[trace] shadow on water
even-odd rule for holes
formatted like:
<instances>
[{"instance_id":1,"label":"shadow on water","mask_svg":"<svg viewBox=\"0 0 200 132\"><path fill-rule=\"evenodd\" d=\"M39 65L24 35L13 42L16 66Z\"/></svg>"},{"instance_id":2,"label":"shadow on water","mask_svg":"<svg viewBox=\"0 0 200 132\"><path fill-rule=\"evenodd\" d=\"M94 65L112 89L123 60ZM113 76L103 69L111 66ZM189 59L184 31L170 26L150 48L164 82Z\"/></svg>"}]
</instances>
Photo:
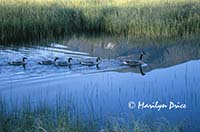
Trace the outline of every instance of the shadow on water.
<instances>
[{"instance_id":1,"label":"shadow on water","mask_svg":"<svg viewBox=\"0 0 200 132\"><path fill-rule=\"evenodd\" d=\"M143 116L147 115L153 118L164 116L171 122L176 123L186 119L190 123L190 127L197 127L200 122L198 117L200 106L200 93L199 89L200 85L199 81L200 75L200 45L198 39L190 40L170 40L158 42L154 41L139 41L129 38L114 37L90 38L84 36L78 37L74 36L65 40L43 44L39 44L10 46L0 45L0 94L4 96L7 100L18 98L19 102L25 96L30 96L31 103L36 104L42 100L45 100L54 104L58 94L65 97L72 97L74 101L75 106L80 108L85 113L92 112L101 119L106 115L125 113L133 113L138 116ZM143 101L149 103L157 101L168 104L170 101L184 103L187 105L187 109L179 110L162 110L158 112L157 110L150 110L128 109L128 101ZM51 65L37 65L39 61L48 59L52 60L56 57L59 57L61 61L65 61L70 57L74 58L71 67L62 67ZM144 61L148 65L145 67L132 67L124 66L120 60L125 59L139 59L141 50L145 52ZM78 61L85 59L91 59L95 60L98 55L103 58L98 70L95 65L90 67L80 65ZM22 56L28 58L26 66L13 66L7 65L8 61L17 60L21 60Z\"/></svg>"}]
</instances>

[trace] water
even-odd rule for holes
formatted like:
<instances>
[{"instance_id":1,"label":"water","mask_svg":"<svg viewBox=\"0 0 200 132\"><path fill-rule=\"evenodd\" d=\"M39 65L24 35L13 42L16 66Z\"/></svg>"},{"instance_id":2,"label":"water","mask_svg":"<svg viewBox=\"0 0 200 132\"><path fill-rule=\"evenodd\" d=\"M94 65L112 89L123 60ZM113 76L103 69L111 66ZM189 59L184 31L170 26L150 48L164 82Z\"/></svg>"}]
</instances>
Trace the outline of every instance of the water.
<instances>
[{"instance_id":1,"label":"water","mask_svg":"<svg viewBox=\"0 0 200 132\"><path fill-rule=\"evenodd\" d=\"M171 124L176 124L182 121L186 121L188 129L192 131L198 131L200 122L199 116L200 102L200 46L198 42L194 41L179 40L156 44L152 42L148 42L148 44L142 43L136 41L119 38L97 38L73 37L58 43L50 42L46 44L18 45L7 46L5 45L0 46L0 94L7 100L17 102L22 102L27 99L33 104L38 104L42 101L48 101L52 106L56 104L57 97L62 98L65 103L70 100L74 103L71 103L85 115L92 113L101 120L107 116L113 116L117 115L130 114L139 118L150 119L156 119L162 117L166 118ZM38 62L45 59L53 59L56 57L66 60L69 56L73 58L72 67L62 67L51 65L50 66L38 65ZM142 109L137 106L139 102L147 104L153 104L157 102L169 106L170 101L177 105L185 104L187 108L169 110L169 108L161 109ZM140 51L145 51L144 62L148 65L145 67L130 67L122 65L120 59L138 59ZM94 66L90 67L78 65L79 60L90 58L95 59L98 55L103 58L99 69ZM28 58L26 67L18 66L11 66L6 63L13 60L20 60L23 56ZM134 108L128 107L130 100L133 104Z\"/></svg>"}]
</instances>

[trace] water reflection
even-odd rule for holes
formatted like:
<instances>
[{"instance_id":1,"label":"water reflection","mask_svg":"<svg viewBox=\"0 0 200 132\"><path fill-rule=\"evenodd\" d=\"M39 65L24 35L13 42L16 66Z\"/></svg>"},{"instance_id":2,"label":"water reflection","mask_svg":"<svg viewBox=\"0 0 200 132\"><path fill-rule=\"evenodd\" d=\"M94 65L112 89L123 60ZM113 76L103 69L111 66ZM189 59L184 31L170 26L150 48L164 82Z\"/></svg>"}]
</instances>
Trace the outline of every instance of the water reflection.
<instances>
[{"instance_id":1,"label":"water reflection","mask_svg":"<svg viewBox=\"0 0 200 132\"><path fill-rule=\"evenodd\" d=\"M37 104L42 100L48 101L54 106L57 97L63 97L63 104L71 97L73 101L73 105L79 108L85 114L92 112L100 119L107 115L126 113L132 113L139 117L143 117L147 116L153 118L164 116L172 123L176 123L183 120L188 120L190 127L199 128L200 119L198 118L200 106L200 85L199 81L200 75L200 44L191 42L183 42L175 44L142 44L134 42L116 39L118 40L102 39L98 40L79 38L72 38L62 42L64 44L52 43L45 45L38 45L13 47L1 46L0 55L0 92L6 99L11 100L17 99L19 102L28 96L33 104ZM188 109L178 110L163 110L159 112L155 110L150 110L128 109L128 101L143 101L149 103L156 101L163 103L168 103L169 101L185 103ZM66 61L66 59L72 56L75 64L70 67L62 67L51 65L37 65L38 61L48 59L53 59L58 56L62 60ZM146 67L130 67L122 65L120 59L124 58L129 59L138 59L139 53L144 50L147 53L143 60L149 65ZM83 66L77 63L81 60L89 58L93 59L100 55L103 59L98 70L94 65L93 67ZM9 66L6 62L16 59L20 59L24 56L28 58L26 68L21 67Z\"/></svg>"}]
</instances>

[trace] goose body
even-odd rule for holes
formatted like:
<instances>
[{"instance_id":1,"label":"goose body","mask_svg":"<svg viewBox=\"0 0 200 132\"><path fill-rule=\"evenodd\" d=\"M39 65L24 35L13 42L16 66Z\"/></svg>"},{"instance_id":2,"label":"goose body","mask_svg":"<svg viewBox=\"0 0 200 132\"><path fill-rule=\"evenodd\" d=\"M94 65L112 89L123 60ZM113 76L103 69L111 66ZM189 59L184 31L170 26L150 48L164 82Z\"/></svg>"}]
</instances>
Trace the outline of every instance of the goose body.
<instances>
[{"instance_id":1,"label":"goose body","mask_svg":"<svg viewBox=\"0 0 200 132\"><path fill-rule=\"evenodd\" d=\"M101 58L99 57L97 57L96 61L92 60L83 60L79 63L82 65L89 66L94 66L94 65L98 66L100 63Z\"/></svg>"},{"instance_id":2,"label":"goose body","mask_svg":"<svg viewBox=\"0 0 200 132\"><path fill-rule=\"evenodd\" d=\"M18 66L22 65L26 65L26 64L25 60L28 58L24 57L23 57L22 61L16 61L8 62L9 65Z\"/></svg>"},{"instance_id":3,"label":"goose body","mask_svg":"<svg viewBox=\"0 0 200 132\"><path fill-rule=\"evenodd\" d=\"M55 64L53 63L57 60L57 56L54 60L55 61L50 60L46 60L38 62L38 64L43 65L50 65Z\"/></svg>"},{"instance_id":4,"label":"goose body","mask_svg":"<svg viewBox=\"0 0 200 132\"><path fill-rule=\"evenodd\" d=\"M53 63L57 66L70 66L71 64L71 62L72 58L68 58L68 61L62 61L64 62L60 61L58 62L56 61Z\"/></svg>"},{"instance_id":5,"label":"goose body","mask_svg":"<svg viewBox=\"0 0 200 132\"><path fill-rule=\"evenodd\" d=\"M140 66L146 63L142 62L144 61L136 60L127 60L122 62L124 63L122 64L127 65L132 67L136 66Z\"/></svg>"},{"instance_id":6,"label":"goose body","mask_svg":"<svg viewBox=\"0 0 200 132\"><path fill-rule=\"evenodd\" d=\"M87 66L91 66L98 65L101 63L99 62L87 61L81 61L80 65L81 64Z\"/></svg>"},{"instance_id":7,"label":"goose body","mask_svg":"<svg viewBox=\"0 0 200 132\"><path fill-rule=\"evenodd\" d=\"M146 64L142 61L143 57L145 54L146 53L142 52L141 51L140 58L139 60L123 60L123 64L131 67L140 66L141 66Z\"/></svg>"}]
</instances>

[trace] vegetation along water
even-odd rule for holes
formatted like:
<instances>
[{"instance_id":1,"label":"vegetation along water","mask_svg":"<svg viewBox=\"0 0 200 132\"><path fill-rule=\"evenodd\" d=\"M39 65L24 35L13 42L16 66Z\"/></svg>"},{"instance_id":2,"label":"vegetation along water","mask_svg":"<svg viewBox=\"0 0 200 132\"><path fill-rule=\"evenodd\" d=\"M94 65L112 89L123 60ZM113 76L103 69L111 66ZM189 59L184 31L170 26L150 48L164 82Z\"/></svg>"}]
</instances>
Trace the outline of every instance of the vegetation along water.
<instances>
[{"instance_id":1,"label":"vegetation along water","mask_svg":"<svg viewBox=\"0 0 200 132\"><path fill-rule=\"evenodd\" d=\"M200 37L200 0L0 0L0 132L23 132L27 131L32 132L200 132L200 120L199 116L200 102ZM181 109L168 109L168 105L173 104ZM157 110L157 104L162 107ZM145 105L138 107L140 103ZM150 109L152 105L156 109Z\"/></svg>"},{"instance_id":2,"label":"vegetation along water","mask_svg":"<svg viewBox=\"0 0 200 132\"><path fill-rule=\"evenodd\" d=\"M141 1L133 0L62 0L1 0L0 5L0 42L12 41L10 42L17 41L33 40L50 37L55 37L68 34L77 33L100 33L132 35L136 37L156 38L161 37L188 37L200 34L200 0L139 0Z\"/></svg>"}]
</instances>

